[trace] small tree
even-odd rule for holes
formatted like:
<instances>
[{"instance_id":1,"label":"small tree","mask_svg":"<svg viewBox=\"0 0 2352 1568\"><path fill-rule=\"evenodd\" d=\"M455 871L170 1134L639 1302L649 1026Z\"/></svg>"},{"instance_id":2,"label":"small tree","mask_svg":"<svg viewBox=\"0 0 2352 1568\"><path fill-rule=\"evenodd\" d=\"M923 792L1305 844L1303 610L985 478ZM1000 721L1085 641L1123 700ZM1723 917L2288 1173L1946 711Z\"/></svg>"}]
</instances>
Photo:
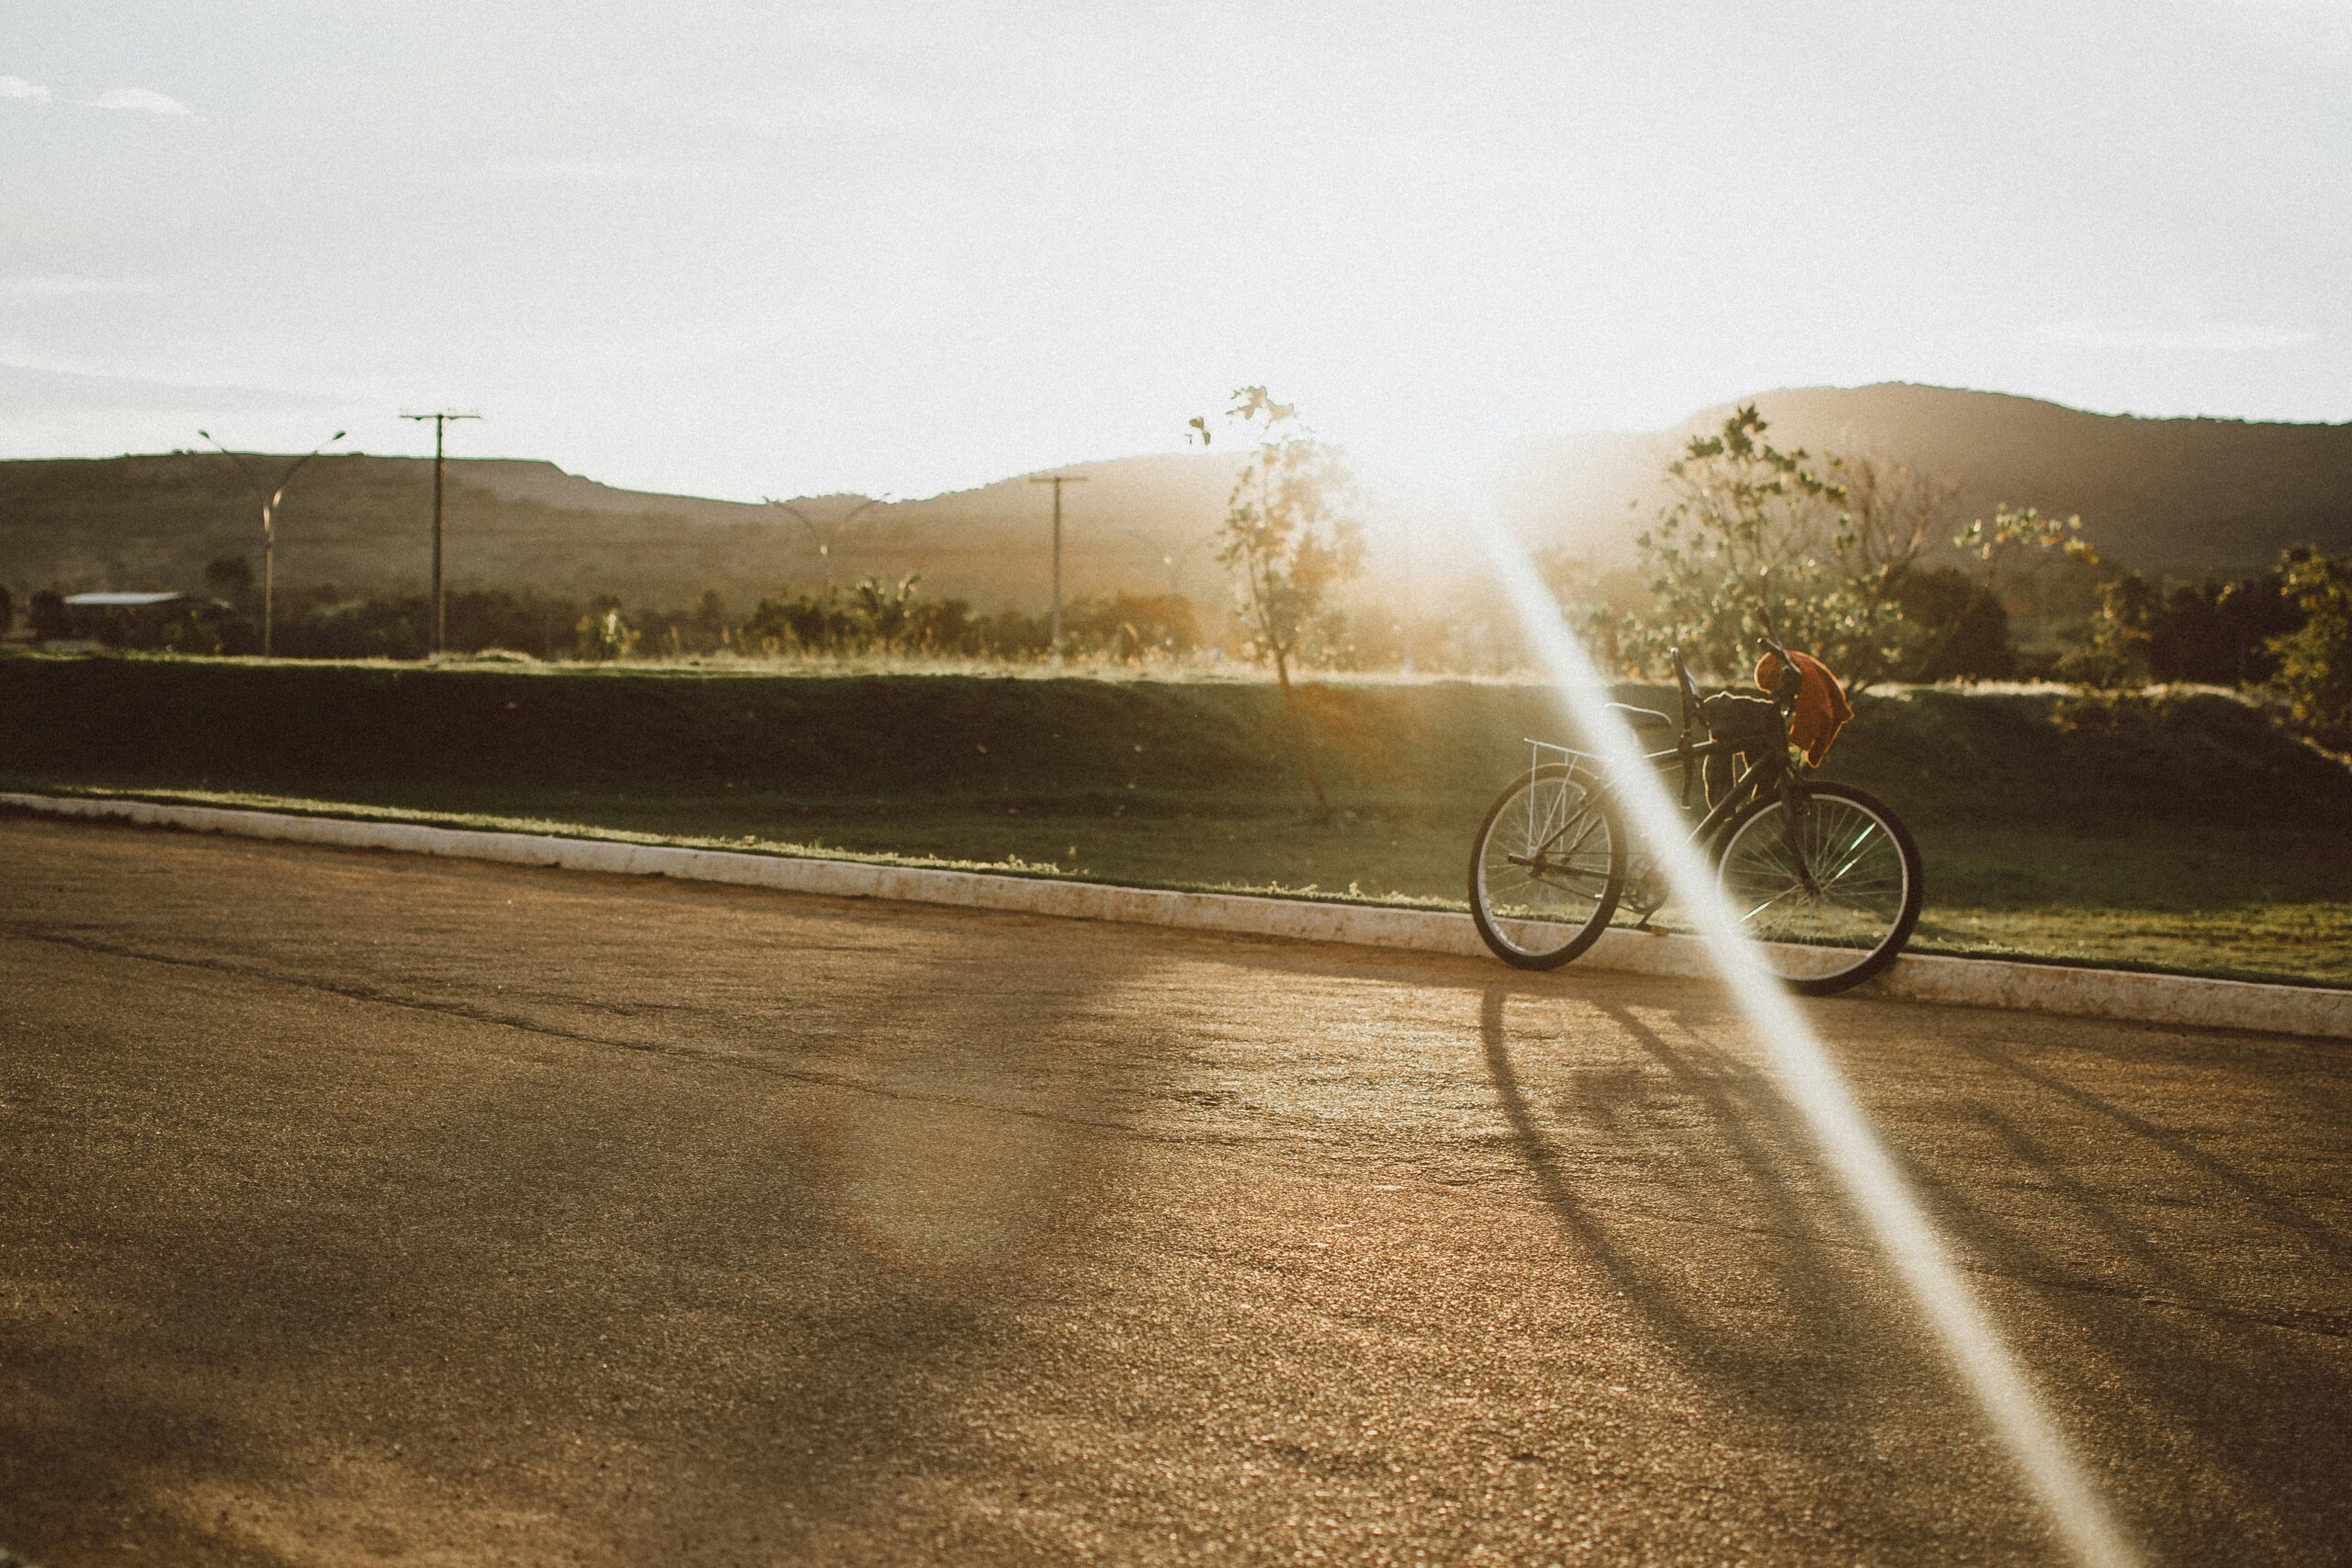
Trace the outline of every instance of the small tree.
<instances>
[{"instance_id":1,"label":"small tree","mask_svg":"<svg viewBox=\"0 0 2352 1568\"><path fill-rule=\"evenodd\" d=\"M906 637L913 616L921 574L908 574L895 581L871 574L861 578L852 586L843 615L843 643L854 649L888 652L899 649Z\"/></svg>"},{"instance_id":2,"label":"small tree","mask_svg":"<svg viewBox=\"0 0 2352 1568\"><path fill-rule=\"evenodd\" d=\"M1904 460L1867 455L1827 461L1846 492L1846 508L1837 544L1849 576L1876 586L1882 597L1899 596L1923 549L1944 534L1960 485L1956 478L1927 472Z\"/></svg>"},{"instance_id":3,"label":"small tree","mask_svg":"<svg viewBox=\"0 0 2352 1568\"><path fill-rule=\"evenodd\" d=\"M1991 521L1976 520L1952 540L1955 547L1980 563L1980 580L1986 590L1999 595L2012 580L2009 575L2018 563L2041 552L2055 552L2065 558L2097 566L2099 558L2087 541L2081 538L2082 521L2078 515L2045 518L2034 508L2013 509L2004 503Z\"/></svg>"},{"instance_id":4,"label":"small tree","mask_svg":"<svg viewBox=\"0 0 2352 1568\"><path fill-rule=\"evenodd\" d=\"M2144 682L2149 677L2152 628L2160 602L2156 590L2136 572L2126 572L2098 583L2098 604L2087 621L2086 641L2059 660L2059 674L2093 687L2120 688Z\"/></svg>"},{"instance_id":5,"label":"small tree","mask_svg":"<svg viewBox=\"0 0 2352 1568\"><path fill-rule=\"evenodd\" d=\"M1339 635L1340 615L1328 602L1333 587L1357 574L1362 563L1361 526L1348 513L1354 498L1352 479L1341 455L1299 421L1295 406L1275 402L1262 385L1238 389L1226 416L1227 426L1253 447L1236 476L1220 531L1218 558L1237 578L1235 613L1247 632L1252 656L1273 666L1299 765L1307 781L1318 817L1329 818L1329 803L1292 678L1293 665ZM1213 439L1206 417L1191 420L1193 436L1205 446Z\"/></svg>"},{"instance_id":6,"label":"small tree","mask_svg":"<svg viewBox=\"0 0 2352 1568\"><path fill-rule=\"evenodd\" d=\"M2284 594L2304 617L2300 628L2271 639L2269 647L2278 660L2273 684L2285 699L2296 722L2330 745L2352 750L2352 558L2334 558L2305 546L2288 550L2280 563Z\"/></svg>"},{"instance_id":7,"label":"small tree","mask_svg":"<svg viewBox=\"0 0 2352 1568\"><path fill-rule=\"evenodd\" d=\"M1901 613L1896 592L1945 491L1892 464L1865 466L1870 503L1858 519L1834 458L1817 465L1804 449L1779 450L1764 439L1769 422L1751 404L1739 407L1717 431L1691 437L1667 470L1673 498L1636 541L1655 603L1628 627L1627 650L1644 663L1657 664L1670 643L1679 643L1693 664L1725 674L1742 666L1768 624L1781 637L1827 660L1857 691L1894 671L1914 637Z\"/></svg>"},{"instance_id":8,"label":"small tree","mask_svg":"<svg viewBox=\"0 0 2352 1568\"><path fill-rule=\"evenodd\" d=\"M582 659L598 661L625 660L635 649L641 635L625 619L617 602L601 598L591 614L581 618L574 627L576 651Z\"/></svg>"},{"instance_id":9,"label":"small tree","mask_svg":"<svg viewBox=\"0 0 2352 1568\"><path fill-rule=\"evenodd\" d=\"M2007 639L2007 602L2024 570L2052 557L2089 566L2098 565L2098 555L2082 536L2080 516L2045 517L2034 507L2014 508L2002 503L1992 519L1975 519L1951 542L1971 562L1976 597L1962 615L1953 620L1923 661L1928 680L1945 675L2014 673L2015 657ZM1982 654L1972 657L1967 643L1984 643L1997 623L1999 653L1989 664Z\"/></svg>"},{"instance_id":10,"label":"small tree","mask_svg":"<svg viewBox=\"0 0 2352 1568\"><path fill-rule=\"evenodd\" d=\"M712 652L727 645L729 630L720 597L715 590L705 590L687 620L695 652Z\"/></svg>"}]
</instances>

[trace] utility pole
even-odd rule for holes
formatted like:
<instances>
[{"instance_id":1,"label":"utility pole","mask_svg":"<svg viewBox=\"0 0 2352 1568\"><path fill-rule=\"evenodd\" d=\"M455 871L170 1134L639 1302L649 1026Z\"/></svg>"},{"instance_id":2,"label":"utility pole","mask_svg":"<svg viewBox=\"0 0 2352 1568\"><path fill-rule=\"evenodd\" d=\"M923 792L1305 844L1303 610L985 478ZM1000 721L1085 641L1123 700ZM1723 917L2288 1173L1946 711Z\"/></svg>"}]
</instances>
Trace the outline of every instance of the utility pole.
<instances>
[{"instance_id":1,"label":"utility pole","mask_svg":"<svg viewBox=\"0 0 2352 1568\"><path fill-rule=\"evenodd\" d=\"M433 627L431 640L431 656L436 660L445 653L446 622L444 601L444 431L447 422L481 419L478 413L440 412L426 413L402 413L401 419L420 422L430 418L435 424L435 464L434 473L434 511L432 560Z\"/></svg>"},{"instance_id":2,"label":"utility pole","mask_svg":"<svg viewBox=\"0 0 2352 1568\"><path fill-rule=\"evenodd\" d=\"M1052 561L1053 586L1050 644L1050 664L1057 669L1062 661L1062 604L1061 583L1062 537L1062 490L1066 483L1086 482L1087 476L1057 474L1047 476L1032 476L1032 484L1049 484L1053 485Z\"/></svg>"},{"instance_id":3,"label":"utility pole","mask_svg":"<svg viewBox=\"0 0 2352 1568\"><path fill-rule=\"evenodd\" d=\"M274 522L276 511L293 477L307 463L347 433L340 430L320 446L289 466L273 491L265 492L256 473L243 457L222 446L205 430L197 433L238 465L247 482L261 504L261 521L265 546L263 658L272 655L274 608Z\"/></svg>"}]
</instances>

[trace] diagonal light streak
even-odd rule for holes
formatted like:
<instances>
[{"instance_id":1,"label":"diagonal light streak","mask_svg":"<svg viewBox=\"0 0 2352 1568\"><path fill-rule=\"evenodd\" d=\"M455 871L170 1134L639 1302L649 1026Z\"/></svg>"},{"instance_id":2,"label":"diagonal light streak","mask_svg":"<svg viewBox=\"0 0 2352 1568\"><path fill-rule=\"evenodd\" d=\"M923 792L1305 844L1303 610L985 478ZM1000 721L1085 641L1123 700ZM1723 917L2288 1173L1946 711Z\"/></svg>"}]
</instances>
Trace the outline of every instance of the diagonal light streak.
<instances>
[{"instance_id":1,"label":"diagonal light streak","mask_svg":"<svg viewBox=\"0 0 2352 1568\"><path fill-rule=\"evenodd\" d=\"M1850 844L1842 852L1846 857L1830 874L1831 879L1840 876L1857 863L1870 845L1870 840L1878 829L1875 822L1866 822Z\"/></svg>"},{"instance_id":2,"label":"diagonal light streak","mask_svg":"<svg viewBox=\"0 0 2352 1568\"><path fill-rule=\"evenodd\" d=\"M1743 925L1756 917L1800 890L1792 886L1770 896L1762 902L1740 913L1737 917Z\"/></svg>"},{"instance_id":3,"label":"diagonal light streak","mask_svg":"<svg viewBox=\"0 0 2352 1568\"><path fill-rule=\"evenodd\" d=\"M1848 1086L1793 999L1762 964L1665 787L1649 769L1631 727L1611 709L1600 674L1570 631L1522 546L1490 515L1480 516L1478 531L1499 582L1568 716L1596 751L1637 841L1645 845L1708 947L1713 963L1774 1067L1781 1090L1798 1111L1839 1187L1913 1298L1966 1388L2077 1560L2090 1568L2132 1568L2138 1558L2083 1473Z\"/></svg>"}]
</instances>

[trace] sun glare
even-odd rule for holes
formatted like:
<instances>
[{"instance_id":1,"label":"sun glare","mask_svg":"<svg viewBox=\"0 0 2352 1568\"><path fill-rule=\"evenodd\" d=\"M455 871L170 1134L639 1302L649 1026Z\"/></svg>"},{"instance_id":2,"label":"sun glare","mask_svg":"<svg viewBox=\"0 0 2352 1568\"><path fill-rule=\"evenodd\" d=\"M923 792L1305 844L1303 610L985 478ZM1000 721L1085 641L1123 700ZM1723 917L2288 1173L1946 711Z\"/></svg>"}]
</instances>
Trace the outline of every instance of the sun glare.
<instances>
[{"instance_id":1,"label":"sun glare","mask_svg":"<svg viewBox=\"0 0 2352 1568\"><path fill-rule=\"evenodd\" d=\"M1706 942L1716 970L1870 1236L1895 1270L1976 1403L2079 1562L2092 1568L2128 1568L2139 1561L2070 1452L1798 1005L1761 964L1662 784L1645 763L1631 728L1605 705L1609 698L1599 672L1568 629L1524 549L1492 515L1483 515L1476 529L1487 558L1576 729L1601 758L1634 835L1668 878L1679 905Z\"/></svg>"}]
</instances>

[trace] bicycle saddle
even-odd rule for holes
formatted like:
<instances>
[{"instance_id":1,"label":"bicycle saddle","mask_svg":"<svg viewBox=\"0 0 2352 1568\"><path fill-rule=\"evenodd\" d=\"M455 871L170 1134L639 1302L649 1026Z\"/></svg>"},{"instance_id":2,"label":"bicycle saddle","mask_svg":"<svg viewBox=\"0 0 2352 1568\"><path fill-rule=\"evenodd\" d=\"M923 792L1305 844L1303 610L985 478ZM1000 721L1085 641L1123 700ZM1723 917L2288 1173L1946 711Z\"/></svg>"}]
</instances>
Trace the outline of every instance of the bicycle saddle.
<instances>
[{"instance_id":1,"label":"bicycle saddle","mask_svg":"<svg viewBox=\"0 0 2352 1568\"><path fill-rule=\"evenodd\" d=\"M1613 702L1606 705L1609 709L1625 716L1630 722L1637 726L1648 725L1673 728L1675 721L1664 713L1624 704Z\"/></svg>"}]
</instances>

